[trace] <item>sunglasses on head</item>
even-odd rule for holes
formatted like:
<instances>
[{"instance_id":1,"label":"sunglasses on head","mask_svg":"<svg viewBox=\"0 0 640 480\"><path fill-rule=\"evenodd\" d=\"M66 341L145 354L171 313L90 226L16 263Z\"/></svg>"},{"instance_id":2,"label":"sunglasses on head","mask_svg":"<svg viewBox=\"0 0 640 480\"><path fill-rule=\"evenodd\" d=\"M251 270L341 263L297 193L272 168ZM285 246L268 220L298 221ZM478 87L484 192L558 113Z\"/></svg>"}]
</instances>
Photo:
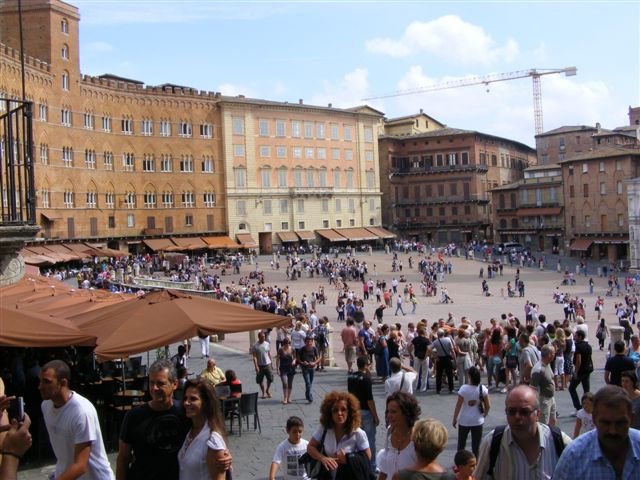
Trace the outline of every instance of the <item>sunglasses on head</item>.
<instances>
[{"instance_id":1,"label":"sunglasses on head","mask_svg":"<svg viewBox=\"0 0 640 480\"><path fill-rule=\"evenodd\" d=\"M509 407L505 409L507 415L510 416L515 416L518 414L521 416L525 417L529 416L537 410L535 409L527 408Z\"/></svg>"}]
</instances>

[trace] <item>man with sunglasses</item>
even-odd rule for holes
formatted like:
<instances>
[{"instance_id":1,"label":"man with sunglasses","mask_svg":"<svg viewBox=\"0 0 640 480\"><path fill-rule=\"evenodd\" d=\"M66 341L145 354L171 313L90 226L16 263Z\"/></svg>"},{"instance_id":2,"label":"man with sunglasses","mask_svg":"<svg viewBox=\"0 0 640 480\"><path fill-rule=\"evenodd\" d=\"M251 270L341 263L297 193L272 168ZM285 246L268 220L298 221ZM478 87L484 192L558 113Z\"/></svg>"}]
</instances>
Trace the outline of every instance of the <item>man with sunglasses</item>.
<instances>
[{"instance_id":1,"label":"man with sunglasses","mask_svg":"<svg viewBox=\"0 0 640 480\"><path fill-rule=\"evenodd\" d=\"M551 477L564 447L572 441L568 436L556 428L539 423L540 403L536 390L526 385L518 385L508 393L505 401L507 421L507 426L498 427L485 437L480 447L480 452L475 473L477 479L482 480L486 479L507 480L515 479L522 480L534 480Z\"/></svg>"}]
</instances>

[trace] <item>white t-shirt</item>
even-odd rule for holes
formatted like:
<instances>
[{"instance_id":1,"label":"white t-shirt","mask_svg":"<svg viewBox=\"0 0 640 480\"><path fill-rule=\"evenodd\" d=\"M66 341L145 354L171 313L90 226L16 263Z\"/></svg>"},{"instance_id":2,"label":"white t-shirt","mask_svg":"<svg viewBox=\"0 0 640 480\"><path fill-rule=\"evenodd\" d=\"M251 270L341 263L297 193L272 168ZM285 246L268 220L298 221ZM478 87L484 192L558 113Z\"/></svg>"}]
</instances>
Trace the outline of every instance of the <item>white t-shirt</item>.
<instances>
[{"instance_id":1,"label":"white t-shirt","mask_svg":"<svg viewBox=\"0 0 640 480\"><path fill-rule=\"evenodd\" d=\"M222 437L219 433L211 431L208 425L205 425L197 436L190 441L188 434L178 454L179 468L179 480L207 480L211 479L208 469L206 458L209 449L217 451L227 449L226 445Z\"/></svg>"},{"instance_id":2,"label":"white t-shirt","mask_svg":"<svg viewBox=\"0 0 640 480\"><path fill-rule=\"evenodd\" d=\"M349 435L344 435L337 443L334 429L327 429L324 443L325 451L325 455L331 457L335 457L338 450L342 449L345 454L363 451L369 448L368 440L365 432L360 428L358 428ZM324 428L321 424L313 434L313 438L319 442L321 441Z\"/></svg>"},{"instance_id":3,"label":"white t-shirt","mask_svg":"<svg viewBox=\"0 0 640 480\"><path fill-rule=\"evenodd\" d=\"M458 396L463 397L463 404L458 417L458 424L467 427L482 425L485 419L484 415L480 411L478 405L480 401L479 398L479 386L465 384L458 390ZM488 394L487 386L481 385L483 396L487 396ZM472 406L468 403L475 401L475 402Z\"/></svg>"},{"instance_id":4,"label":"white t-shirt","mask_svg":"<svg viewBox=\"0 0 640 480\"><path fill-rule=\"evenodd\" d=\"M409 394L413 394L413 384L418 375L414 372L403 372L402 371L391 375L385 382L385 393L387 397L396 392L401 390L399 389L402 383L402 390L401 391ZM403 384L402 379L403 373L405 378Z\"/></svg>"},{"instance_id":5,"label":"white t-shirt","mask_svg":"<svg viewBox=\"0 0 640 480\"><path fill-rule=\"evenodd\" d=\"M91 442L87 473L79 477L79 480L113 480L114 476L105 451L97 413L92 403L77 393L71 391L71 397L61 408L55 408L51 400L46 400L42 402L41 406L51 445L57 460L54 476L58 477L74 463L74 451L77 444Z\"/></svg>"},{"instance_id":6,"label":"white t-shirt","mask_svg":"<svg viewBox=\"0 0 640 480\"><path fill-rule=\"evenodd\" d=\"M303 439L302 438L298 444L291 444L287 438L278 445L272 462L282 466L280 470L283 478L283 480L309 480L303 465L299 464L298 461L301 456L306 453L307 449L308 441Z\"/></svg>"},{"instance_id":7,"label":"white t-shirt","mask_svg":"<svg viewBox=\"0 0 640 480\"><path fill-rule=\"evenodd\" d=\"M594 429L594 426L592 418L592 414L587 413L584 409L580 409L577 413L577 417L581 420L582 424L581 429L579 433L580 435Z\"/></svg>"},{"instance_id":8,"label":"white t-shirt","mask_svg":"<svg viewBox=\"0 0 640 480\"><path fill-rule=\"evenodd\" d=\"M402 450L398 450L391 445L390 434L390 427L387 432L385 447L377 458L377 463L380 473L386 474L387 479L391 479L395 473L401 470L407 469L417 464L417 458L413 441L410 441L408 445Z\"/></svg>"}]
</instances>

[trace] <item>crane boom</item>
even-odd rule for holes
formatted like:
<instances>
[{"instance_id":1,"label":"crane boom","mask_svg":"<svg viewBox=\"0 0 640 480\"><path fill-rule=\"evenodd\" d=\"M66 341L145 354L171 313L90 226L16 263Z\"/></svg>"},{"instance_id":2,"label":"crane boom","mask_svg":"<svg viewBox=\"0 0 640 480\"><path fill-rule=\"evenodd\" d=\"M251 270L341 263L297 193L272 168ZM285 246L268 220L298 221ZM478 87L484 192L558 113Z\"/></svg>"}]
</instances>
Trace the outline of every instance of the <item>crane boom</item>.
<instances>
[{"instance_id":1,"label":"crane boom","mask_svg":"<svg viewBox=\"0 0 640 480\"><path fill-rule=\"evenodd\" d=\"M396 91L397 92L382 95L363 98L364 101L424 93L435 91L483 84L488 85L492 83L531 77L533 82L534 116L536 134L542 133L543 129L542 97L541 94L541 82L540 78L542 75L557 74L563 73L567 76L573 76L577 74L577 67L568 67L560 69L536 69L522 70L503 73L497 73L481 76L472 76L423 87Z\"/></svg>"}]
</instances>

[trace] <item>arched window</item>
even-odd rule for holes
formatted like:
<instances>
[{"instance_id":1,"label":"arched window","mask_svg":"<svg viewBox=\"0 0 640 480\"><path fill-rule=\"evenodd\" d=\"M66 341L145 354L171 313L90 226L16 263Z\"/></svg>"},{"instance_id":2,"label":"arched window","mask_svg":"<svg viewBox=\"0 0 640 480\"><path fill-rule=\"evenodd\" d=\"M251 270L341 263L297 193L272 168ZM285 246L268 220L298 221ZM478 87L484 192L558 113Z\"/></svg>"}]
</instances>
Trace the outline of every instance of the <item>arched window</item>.
<instances>
[{"instance_id":1,"label":"arched window","mask_svg":"<svg viewBox=\"0 0 640 480\"><path fill-rule=\"evenodd\" d=\"M61 80L61 85L63 90L68 91L70 88L69 73L65 71L65 72L62 73Z\"/></svg>"},{"instance_id":2,"label":"arched window","mask_svg":"<svg viewBox=\"0 0 640 480\"><path fill-rule=\"evenodd\" d=\"M69 58L69 48L65 43L61 48L61 55L62 59L68 60Z\"/></svg>"}]
</instances>

